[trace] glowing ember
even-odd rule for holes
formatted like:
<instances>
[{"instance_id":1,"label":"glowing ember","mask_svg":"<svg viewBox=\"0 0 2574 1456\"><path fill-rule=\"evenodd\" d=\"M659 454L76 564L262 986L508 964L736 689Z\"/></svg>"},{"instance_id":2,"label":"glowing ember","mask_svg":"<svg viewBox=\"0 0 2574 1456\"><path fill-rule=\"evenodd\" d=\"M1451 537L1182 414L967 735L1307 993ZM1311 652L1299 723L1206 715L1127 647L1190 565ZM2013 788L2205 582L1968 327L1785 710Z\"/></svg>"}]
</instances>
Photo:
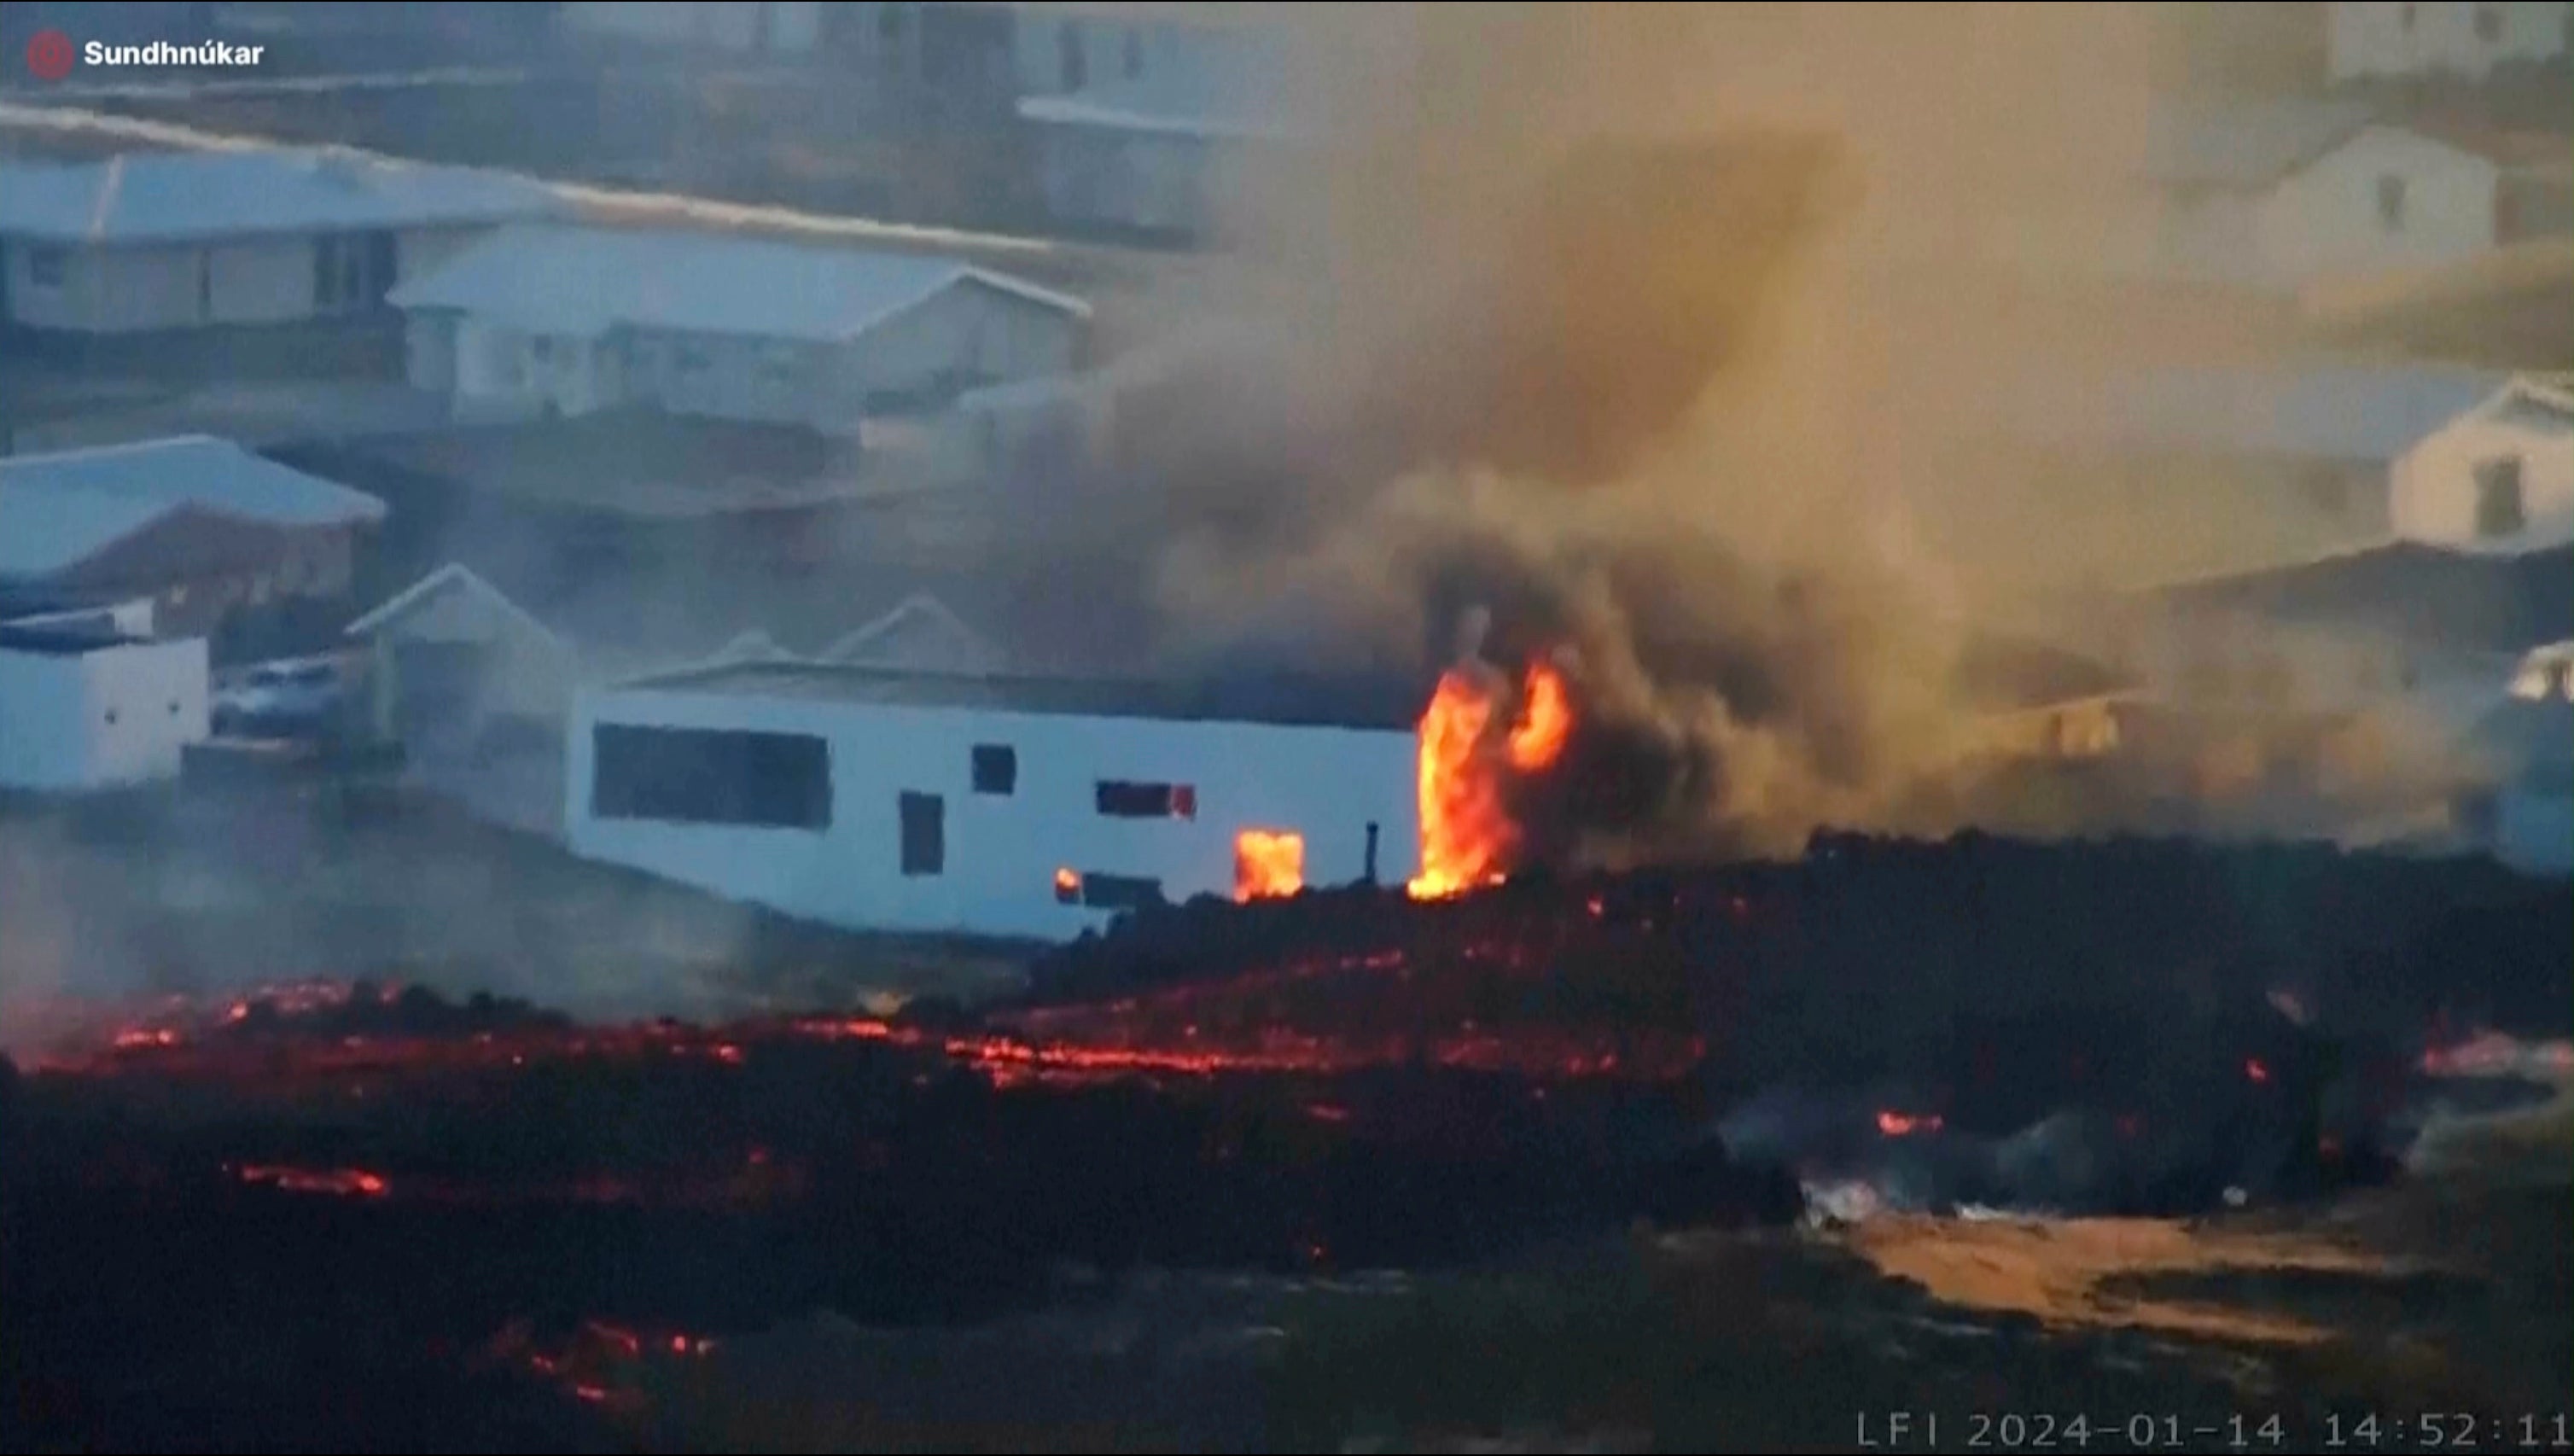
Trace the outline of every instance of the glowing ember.
<instances>
[{"instance_id":1,"label":"glowing ember","mask_svg":"<svg viewBox=\"0 0 2574 1456\"><path fill-rule=\"evenodd\" d=\"M1558 761L1574 722L1565 682L1559 671L1544 663L1531 665L1522 689L1519 719L1495 740L1496 694L1490 669L1470 662L1445 674L1420 725L1418 785L1422 871L1407 887L1415 898L1439 898L1502 882L1521 836L1503 801L1504 772L1540 772Z\"/></svg>"},{"instance_id":2,"label":"glowing ember","mask_svg":"<svg viewBox=\"0 0 2574 1456\"><path fill-rule=\"evenodd\" d=\"M239 1165L231 1170L241 1181L272 1186L284 1191L370 1198L385 1197L390 1190L387 1180L379 1174L359 1169L311 1169L272 1165Z\"/></svg>"},{"instance_id":3,"label":"glowing ember","mask_svg":"<svg viewBox=\"0 0 2574 1456\"><path fill-rule=\"evenodd\" d=\"M1890 1137L1901 1137L1923 1132L1938 1132L1943 1125L1943 1118L1937 1114L1914 1114L1882 1109L1877 1115L1877 1126L1882 1135Z\"/></svg>"},{"instance_id":4,"label":"glowing ember","mask_svg":"<svg viewBox=\"0 0 2574 1456\"><path fill-rule=\"evenodd\" d=\"M2246 1078L2256 1084L2266 1084L2270 1079L2270 1071L2264 1062L2258 1058L2247 1058L2243 1064L2243 1071Z\"/></svg>"},{"instance_id":5,"label":"glowing ember","mask_svg":"<svg viewBox=\"0 0 2574 1456\"><path fill-rule=\"evenodd\" d=\"M1304 885L1304 841L1300 834L1280 830L1245 829L1236 836L1236 899L1246 901L1256 898L1285 896L1295 894Z\"/></svg>"}]
</instances>

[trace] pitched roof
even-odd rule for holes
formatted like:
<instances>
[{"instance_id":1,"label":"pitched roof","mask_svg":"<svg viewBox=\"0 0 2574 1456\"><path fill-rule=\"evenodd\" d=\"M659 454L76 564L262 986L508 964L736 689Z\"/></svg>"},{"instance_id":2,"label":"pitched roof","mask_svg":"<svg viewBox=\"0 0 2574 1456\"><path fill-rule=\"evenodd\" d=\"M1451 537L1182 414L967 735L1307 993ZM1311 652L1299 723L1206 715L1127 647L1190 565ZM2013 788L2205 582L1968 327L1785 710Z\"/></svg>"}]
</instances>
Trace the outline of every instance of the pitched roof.
<instances>
[{"instance_id":1,"label":"pitched roof","mask_svg":"<svg viewBox=\"0 0 2574 1456\"><path fill-rule=\"evenodd\" d=\"M627 681L617 693L658 693L1038 715L1256 724L1412 732L1429 698L1428 686L1400 677L1337 679L1282 675L1179 682L1147 679L1081 679L904 671L813 662L700 668Z\"/></svg>"},{"instance_id":2,"label":"pitched roof","mask_svg":"<svg viewBox=\"0 0 2574 1456\"><path fill-rule=\"evenodd\" d=\"M55 582L68 589L96 596L156 588L160 584L204 579L264 570L282 559L296 530L185 505L164 509L148 522L52 575Z\"/></svg>"},{"instance_id":3,"label":"pitched roof","mask_svg":"<svg viewBox=\"0 0 2574 1456\"><path fill-rule=\"evenodd\" d=\"M0 234L67 243L151 243L255 235L498 222L542 216L559 208L559 199L541 183L498 173L389 161L333 149L131 152L97 162L73 164L0 164Z\"/></svg>"},{"instance_id":4,"label":"pitched roof","mask_svg":"<svg viewBox=\"0 0 2574 1456\"><path fill-rule=\"evenodd\" d=\"M1019 279L946 258L822 247L710 233L525 226L507 228L469 247L445 266L397 287L388 297L400 309L458 310L534 333L594 338L620 326L810 342L843 342L949 288L972 283L1081 319L1089 316L1086 303Z\"/></svg>"},{"instance_id":5,"label":"pitched roof","mask_svg":"<svg viewBox=\"0 0 2574 1456\"><path fill-rule=\"evenodd\" d=\"M818 655L821 661L843 665L975 673L998 672L1003 660L997 649L936 599L926 594L914 594L874 621L833 642Z\"/></svg>"},{"instance_id":6,"label":"pitched roof","mask_svg":"<svg viewBox=\"0 0 2574 1456\"><path fill-rule=\"evenodd\" d=\"M1292 87L1290 71L1260 47L1238 44L1213 51L1198 64L1158 68L1141 77L1109 79L1067 94L1028 97L1018 102L1019 117L1032 123L1206 139L1291 140L1316 136L1324 129L1317 98Z\"/></svg>"},{"instance_id":7,"label":"pitched roof","mask_svg":"<svg viewBox=\"0 0 2574 1456\"><path fill-rule=\"evenodd\" d=\"M2145 370L2106 377L2033 373L2008 394L2012 429L2034 442L2069 448L2112 448L2370 463L2388 462L2425 436L2495 396L2508 377L2488 372L2417 365L2393 367L2321 363L2306 367L2197 367Z\"/></svg>"},{"instance_id":8,"label":"pitched roof","mask_svg":"<svg viewBox=\"0 0 2574 1456\"><path fill-rule=\"evenodd\" d=\"M384 503L364 494L271 462L230 442L201 436L0 459L0 570L1 575L40 576L68 570L181 508L273 527L325 527L377 522L388 514Z\"/></svg>"},{"instance_id":9,"label":"pitched roof","mask_svg":"<svg viewBox=\"0 0 2574 1456\"><path fill-rule=\"evenodd\" d=\"M2184 609L2244 613L2276 621L2361 629L2396 639L2462 651L2520 652L2562 639L2574 615L2574 545L2508 557L2461 553L2409 543L2397 543L2314 562L2168 587L2157 594L2166 604Z\"/></svg>"},{"instance_id":10,"label":"pitched roof","mask_svg":"<svg viewBox=\"0 0 2574 1456\"><path fill-rule=\"evenodd\" d=\"M449 597L462 594L490 604L545 639L563 645L562 636L463 564L451 562L437 569L351 623L343 632L350 638L367 638L416 614Z\"/></svg>"},{"instance_id":11,"label":"pitched roof","mask_svg":"<svg viewBox=\"0 0 2574 1456\"><path fill-rule=\"evenodd\" d=\"M2284 100L2254 101L2196 98L2174 102L2157 111L2147 123L2143 174L2148 181L2172 186L2259 190L2341 144L2369 124L2373 112L2364 104Z\"/></svg>"}]
</instances>

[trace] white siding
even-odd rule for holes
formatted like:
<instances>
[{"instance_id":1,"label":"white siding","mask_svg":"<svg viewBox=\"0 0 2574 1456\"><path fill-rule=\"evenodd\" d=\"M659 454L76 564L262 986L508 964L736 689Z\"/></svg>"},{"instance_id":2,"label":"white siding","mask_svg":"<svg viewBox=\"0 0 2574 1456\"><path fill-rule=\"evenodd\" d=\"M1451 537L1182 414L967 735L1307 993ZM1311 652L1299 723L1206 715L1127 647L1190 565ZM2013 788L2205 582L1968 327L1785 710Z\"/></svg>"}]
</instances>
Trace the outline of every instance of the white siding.
<instances>
[{"instance_id":1,"label":"white siding","mask_svg":"<svg viewBox=\"0 0 2574 1456\"><path fill-rule=\"evenodd\" d=\"M484 671L477 684L479 703L459 706L475 717L496 716L562 720L570 711L578 664L568 646L486 594L452 585L378 631L383 644L398 653L404 644L484 648Z\"/></svg>"},{"instance_id":2,"label":"white siding","mask_svg":"<svg viewBox=\"0 0 2574 1456\"><path fill-rule=\"evenodd\" d=\"M2510 554L2574 543L2574 424L2549 424L2538 416L2498 418L2489 405L2476 410L2425 438L2393 463L2391 511L2395 533L2408 540L2474 552ZM2478 467L2511 456L2519 460L2524 530L2494 536L2479 531Z\"/></svg>"},{"instance_id":3,"label":"white siding","mask_svg":"<svg viewBox=\"0 0 2574 1456\"><path fill-rule=\"evenodd\" d=\"M2280 183L2263 205L2260 223L2264 258L2284 279L2303 282L2334 274L2362 274L2450 263L2487 251L2495 245L2497 168L2484 159L2399 129L2372 127ZM2392 217L2382 209L2382 191L2400 191L2401 202Z\"/></svg>"},{"instance_id":4,"label":"white siding","mask_svg":"<svg viewBox=\"0 0 2574 1456\"><path fill-rule=\"evenodd\" d=\"M1081 126L1058 125L1044 128L1039 139L1039 184L1049 212L1061 222L1195 235L1209 227L1211 179L1238 158L1241 150L1196 138Z\"/></svg>"},{"instance_id":5,"label":"white siding","mask_svg":"<svg viewBox=\"0 0 2574 1456\"><path fill-rule=\"evenodd\" d=\"M310 237L256 239L214 246L204 252L209 273L206 292L211 314L199 322L226 324L271 324L310 318L314 312L315 244Z\"/></svg>"},{"instance_id":6,"label":"white siding","mask_svg":"<svg viewBox=\"0 0 2574 1456\"><path fill-rule=\"evenodd\" d=\"M467 248L490 234L491 228L478 226L409 229L399 232L396 238L396 284L423 276L452 260Z\"/></svg>"},{"instance_id":7,"label":"white siding","mask_svg":"<svg viewBox=\"0 0 2574 1456\"><path fill-rule=\"evenodd\" d=\"M457 321L453 315L425 312L409 315L405 324L406 378L414 389L441 394L453 392L458 388Z\"/></svg>"},{"instance_id":8,"label":"white siding","mask_svg":"<svg viewBox=\"0 0 2574 1456\"><path fill-rule=\"evenodd\" d=\"M60 248L13 239L7 245L10 311L15 321L32 327L107 333L126 333L195 326L202 317L200 250L180 248ZM34 281L33 259L49 251L61 259L60 284L41 288Z\"/></svg>"},{"instance_id":9,"label":"white siding","mask_svg":"<svg viewBox=\"0 0 2574 1456\"><path fill-rule=\"evenodd\" d=\"M860 399L875 393L909 394L931 390L941 384L987 385L1068 374L1074 361L1080 324L1062 312L978 283L969 282L944 290L921 304L869 330L844 348L843 377Z\"/></svg>"},{"instance_id":10,"label":"white siding","mask_svg":"<svg viewBox=\"0 0 2574 1456\"><path fill-rule=\"evenodd\" d=\"M205 642L193 639L109 648L73 657L0 650L0 786L56 790L82 789L171 778L179 772L182 746L205 738L208 731L208 674Z\"/></svg>"},{"instance_id":11,"label":"white siding","mask_svg":"<svg viewBox=\"0 0 2574 1456\"><path fill-rule=\"evenodd\" d=\"M585 696L577 705L569 744L567 823L575 852L655 873L796 916L850 926L1064 938L1107 920L1109 911L1057 903L1052 886L1057 869L1158 877L1171 900L1232 891L1234 834L1245 827L1302 832L1309 885L1349 883L1364 875L1368 824L1379 825L1378 879L1398 885L1417 871L1416 745L1412 733L882 707L637 689ZM594 818L591 812L593 728L600 724L811 733L827 739L834 777L831 824L821 831ZM899 793L934 793L944 800L945 871L932 877L900 874ZM1115 819L1095 811L1099 779L1194 784L1196 819ZM979 743L1009 744L1017 756L1016 791L1006 797L972 792L971 747Z\"/></svg>"},{"instance_id":12,"label":"white siding","mask_svg":"<svg viewBox=\"0 0 2574 1456\"><path fill-rule=\"evenodd\" d=\"M2331 6L2328 41L2330 74L2334 80L2441 72L2480 77L2507 60L2542 60L2566 50L2569 5L2562 0L2509 0L2505 3L2389 3L2385 0L2341 0Z\"/></svg>"}]
</instances>

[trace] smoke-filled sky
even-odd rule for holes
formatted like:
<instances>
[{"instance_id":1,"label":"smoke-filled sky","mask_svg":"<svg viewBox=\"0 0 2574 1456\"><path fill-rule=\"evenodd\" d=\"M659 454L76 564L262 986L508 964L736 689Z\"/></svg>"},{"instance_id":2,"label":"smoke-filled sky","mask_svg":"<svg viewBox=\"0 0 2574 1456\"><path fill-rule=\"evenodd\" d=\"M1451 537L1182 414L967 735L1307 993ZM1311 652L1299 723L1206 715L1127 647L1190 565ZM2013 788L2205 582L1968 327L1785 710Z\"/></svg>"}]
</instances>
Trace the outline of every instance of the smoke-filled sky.
<instances>
[{"instance_id":1,"label":"smoke-filled sky","mask_svg":"<svg viewBox=\"0 0 2574 1456\"><path fill-rule=\"evenodd\" d=\"M1295 161L1245 169L1226 216L1242 269L1186 303L1223 312L1264 347L1227 367L1211 363L1137 412L1128 443L1162 487L1126 536L1149 543L1163 607L1184 648L1231 655L1246 646L1384 663L1436 656L1463 606L1493 606L1498 651L1574 645L1594 719L1588 781L1619 786L1580 813L1598 854L1781 844L1824 820L1860 818L1950 750L1952 665L1972 622L2053 573L2056 546L2100 527L2077 509L2016 516L1992 503L2045 496L2028 465L1986 446L1965 406L2027 372L2258 345L2068 286L2086 262L2137 234L2146 116L2144 9L2122 6L1297 6L1287 97L1324 143Z\"/></svg>"}]
</instances>

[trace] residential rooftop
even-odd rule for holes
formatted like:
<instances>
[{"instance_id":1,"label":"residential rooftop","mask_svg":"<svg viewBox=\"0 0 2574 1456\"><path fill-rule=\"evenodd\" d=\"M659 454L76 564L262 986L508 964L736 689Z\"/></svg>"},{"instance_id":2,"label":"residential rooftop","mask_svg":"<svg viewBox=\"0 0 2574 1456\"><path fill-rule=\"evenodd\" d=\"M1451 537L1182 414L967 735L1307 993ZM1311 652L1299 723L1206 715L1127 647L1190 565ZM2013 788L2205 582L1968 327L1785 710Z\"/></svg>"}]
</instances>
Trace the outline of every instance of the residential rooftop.
<instances>
[{"instance_id":1,"label":"residential rooftop","mask_svg":"<svg viewBox=\"0 0 2574 1456\"><path fill-rule=\"evenodd\" d=\"M1429 697L1429 687L1396 676L1339 680L1284 674L1193 682L1139 679L1087 679L929 673L816 662L786 664L754 662L665 674L620 684L614 695L659 694L1054 716L1413 731Z\"/></svg>"},{"instance_id":2,"label":"residential rooftop","mask_svg":"<svg viewBox=\"0 0 2574 1456\"><path fill-rule=\"evenodd\" d=\"M0 459L0 576L42 576L85 561L175 511L188 509L272 527L339 527L382 522L389 510L372 496L275 463L230 441L194 436Z\"/></svg>"},{"instance_id":3,"label":"residential rooftop","mask_svg":"<svg viewBox=\"0 0 2574 1456\"><path fill-rule=\"evenodd\" d=\"M535 180L470 169L396 162L326 148L125 153L97 162L70 164L0 163L0 235L70 244L174 243L247 236L489 224L548 215L562 206L553 191Z\"/></svg>"},{"instance_id":4,"label":"residential rooftop","mask_svg":"<svg viewBox=\"0 0 2574 1456\"><path fill-rule=\"evenodd\" d=\"M620 327L825 343L844 342L950 288L970 285L992 289L1081 319L1090 314L1086 303L1013 277L946 258L876 250L840 248L683 230L632 231L576 227L514 226L481 240L439 269L396 287L388 299L402 310L452 310L538 334L593 339Z\"/></svg>"}]
</instances>

